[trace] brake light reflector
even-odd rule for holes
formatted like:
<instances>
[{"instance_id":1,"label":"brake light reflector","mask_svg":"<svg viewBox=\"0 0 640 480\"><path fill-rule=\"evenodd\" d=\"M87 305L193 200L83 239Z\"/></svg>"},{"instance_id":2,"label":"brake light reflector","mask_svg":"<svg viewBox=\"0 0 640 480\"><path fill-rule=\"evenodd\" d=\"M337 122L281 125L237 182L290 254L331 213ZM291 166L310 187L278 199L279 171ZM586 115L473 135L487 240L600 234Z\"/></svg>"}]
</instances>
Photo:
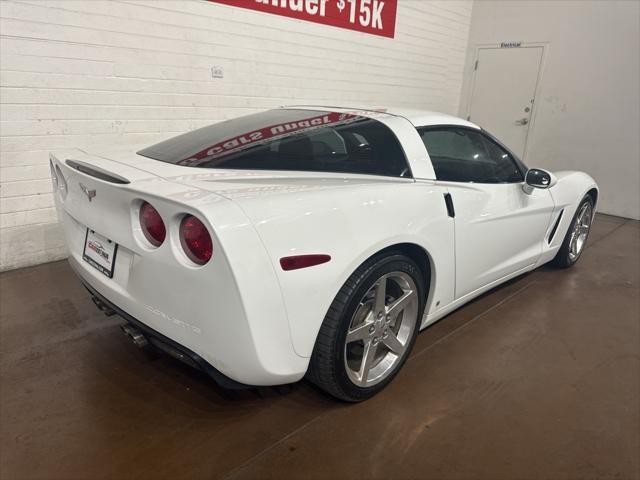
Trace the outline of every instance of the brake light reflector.
<instances>
[{"instance_id":1,"label":"brake light reflector","mask_svg":"<svg viewBox=\"0 0 640 480\"><path fill-rule=\"evenodd\" d=\"M158 247L164 242L166 235L166 227L159 213L152 205L145 201L140 208L139 218L142 230L145 237L153 246Z\"/></svg>"},{"instance_id":2,"label":"brake light reflector","mask_svg":"<svg viewBox=\"0 0 640 480\"><path fill-rule=\"evenodd\" d=\"M207 263L212 256L213 250L213 246L211 237L205 225L199 219L192 215L186 215L182 220L180 226L180 239L183 249L190 260L199 265L203 265Z\"/></svg>"},{"instance_id":3,"label":"brake light reflector","mask_svg":"<svg viewBox=\"0 0 640 480\"><path fill-rule=\"evenodd\" d=\"M280 259L281 268L286 271L304 268L329 262L332 258L328 255L324 254L310 254L308 255L304 255L284 257Z\"/></svg>"}]
</instances>

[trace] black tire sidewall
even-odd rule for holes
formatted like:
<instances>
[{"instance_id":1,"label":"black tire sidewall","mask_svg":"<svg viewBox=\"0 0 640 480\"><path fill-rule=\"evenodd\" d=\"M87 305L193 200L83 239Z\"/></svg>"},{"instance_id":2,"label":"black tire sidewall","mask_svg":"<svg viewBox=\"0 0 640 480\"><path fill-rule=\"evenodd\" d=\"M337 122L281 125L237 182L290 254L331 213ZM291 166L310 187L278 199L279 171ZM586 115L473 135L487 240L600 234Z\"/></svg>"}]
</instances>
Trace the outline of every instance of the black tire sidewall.
<instances>
[{"instance_id":1,"label":"black tire sidewall","mask_svg":"<svg viewBox=\"0 0 640 480\"><path fill-rule=\"evenodd\" d=\"M341 390L349 397L357 401L371 397L390 383L406 361L415 342L420 326L425 304L426 291L425 281L419 267L409 258L400 254L393 254L380 259L363 272L355 271L354 276L361 275L359 286L354 290L349 299L346 307L342 313L333 352L335 361L334 367L335 378ZM404 355L391 374L378 384L366 388L360 387L352 383L347 374L344 364L344 348L347 332L356 309L360 301L373 284L383 275L395 271L404 272L411 276L417 287L419 300L418 315L415 328Z\"/></svg>"}]
</instances>

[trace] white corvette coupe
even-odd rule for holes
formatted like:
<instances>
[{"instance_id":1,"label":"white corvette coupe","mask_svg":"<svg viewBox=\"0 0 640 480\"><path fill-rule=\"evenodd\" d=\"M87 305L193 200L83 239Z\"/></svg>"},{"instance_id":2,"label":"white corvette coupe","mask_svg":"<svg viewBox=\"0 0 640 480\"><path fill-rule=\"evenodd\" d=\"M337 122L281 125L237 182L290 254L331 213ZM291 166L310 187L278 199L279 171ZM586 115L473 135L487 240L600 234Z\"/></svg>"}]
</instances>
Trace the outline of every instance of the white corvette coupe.
<instances>
[{"instance_id":1,"label":"white corvette coupe","mask_svg":"<svg viewBox=\"0 0 640 480\"><path fill-rule=\"evenodd\" d=\"M575 264L584 248L598 198L598 187L592 178L581 172L552 172L527 168L510 150L475 124L443 114L404 110L369 111L317 106L297 106L271 110L211 125L134 152L61 151L50 155L58 216L65 234L71 265L101 310L124 317L123 330L140 346L148 343L210 374L220 385L231 387L286 384L305 377L340 400L359 401L372 396L390 383L407 358L419 330L496 285L550 261L563 268Z\"/></svg>"}]
</instances>

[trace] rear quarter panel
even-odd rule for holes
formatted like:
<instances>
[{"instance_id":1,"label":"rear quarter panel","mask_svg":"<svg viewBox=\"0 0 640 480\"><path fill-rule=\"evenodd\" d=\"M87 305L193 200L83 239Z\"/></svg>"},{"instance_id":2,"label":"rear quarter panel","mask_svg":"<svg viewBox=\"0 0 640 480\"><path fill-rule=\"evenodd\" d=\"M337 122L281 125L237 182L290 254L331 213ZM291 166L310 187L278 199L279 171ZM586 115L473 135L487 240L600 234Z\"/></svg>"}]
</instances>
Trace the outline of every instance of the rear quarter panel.
<instances>
[{"instance_id":1,"label":"rear quarter panel","mask_svg":"<svg viewBox=\"0 0 640 480\"><path fill-rule=\"evenodd\" d=\"M424 248L431 260L431 294L428 299L425 315L438 298L443 306L452 301L453 273L453 220L447 216L443 195L447 190L430 182L416 182L412 180L398 180L369 185L358 185L318 191L306 191L299 194L275 195L236 199L254 225L274 265L286 308L294 347L297 354L308 358L311 354L319 328L334 298L347 279L365 260L386 247L401 243L412 243ZM304 269L283 272L278 263L282 256L322 253L331 255L331 262Z\"/></svg>"}]
</instances>

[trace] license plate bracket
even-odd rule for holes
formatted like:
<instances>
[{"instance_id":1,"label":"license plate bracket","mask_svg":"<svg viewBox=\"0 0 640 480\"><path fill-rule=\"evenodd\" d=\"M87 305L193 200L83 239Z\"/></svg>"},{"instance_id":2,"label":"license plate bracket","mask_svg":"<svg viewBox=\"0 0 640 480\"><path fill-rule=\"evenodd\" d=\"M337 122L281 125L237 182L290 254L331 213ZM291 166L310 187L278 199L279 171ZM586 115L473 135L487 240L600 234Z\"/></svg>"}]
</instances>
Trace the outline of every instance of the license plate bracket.
<instances>
[{"instance_id":1,"label":"license plate bracket","mask_svg":"<svg viewBox=\"0 0 640 480\"><path fill-rule=\"evenodd\" d=\"M85 238L83 253L83 260L84 260L109 278L113 278L115 262L118 246L116 243L88 228L87 227Z\"/></svg>"}]
</instances>

